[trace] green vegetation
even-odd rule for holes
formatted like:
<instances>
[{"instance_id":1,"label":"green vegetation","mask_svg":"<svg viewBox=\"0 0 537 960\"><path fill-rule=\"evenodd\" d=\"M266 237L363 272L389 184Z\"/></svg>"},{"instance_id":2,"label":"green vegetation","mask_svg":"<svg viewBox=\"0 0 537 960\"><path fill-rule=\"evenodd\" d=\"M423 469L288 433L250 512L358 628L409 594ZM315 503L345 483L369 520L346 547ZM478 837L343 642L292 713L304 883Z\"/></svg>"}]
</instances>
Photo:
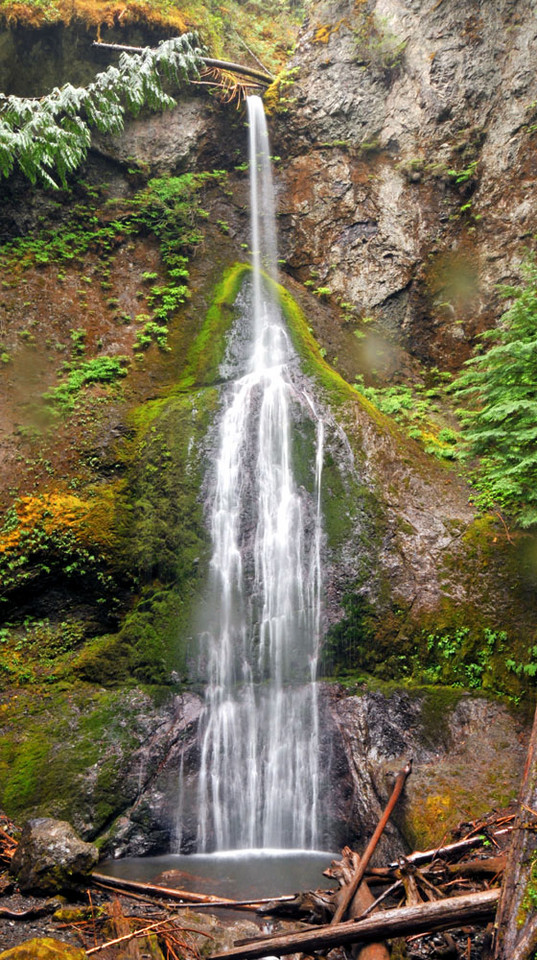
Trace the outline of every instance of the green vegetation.
<instances>
[{"instance_id":1,"label":"green vegetation","mask_svg":"<svg viewBox=\"0 0 537 960\"><path fill-rule=\"evenodd\" d=\"M451 379L451 375L442 373L434 368L426 373L431 386L419 383L382 386L365 386L363 376L359 375L355 378L355 389L372 403L383 413L392 418L405 429L407 436L423 443L425 451L441 459L455 459L458 433L445 424L441 406L444 397L445 381ZM362 331L358 330L358 335L365 336Z\"/></svg>"},{"instance_id":2,"label":"green vegetation","mask_svg":"<svg viewBox=\"0 0 537 960\"><path fill-rule=\"evenodd\" d=\"M405 49L407 44L407 40L401 40L393 31L387 17L380 17L375 13L369 13L365 10L358 9L359 24L355 31L358 59L369 67L383 71L388 76L402 64Z\"/></svg>"},{"instance_id":3,"label":"green vegetation","mask_svg":"<svg viewBox=\"0 0 537 960\"><path fill-rule=\"evenodd\" d=\"M486 508L500 508L515 519L522 528L535 527L537 521L537 265L530 259L523 268L527 283L522 287L502 287L503 294L514 301L502 318L498 327L481 334L481 350L489 340L494 344L485 352L479 352L466 363L465 369L450 388L465 406L460 411L462 426L461 457L479 457L479 465L473 476L480 506Z\"/></svg>"},{"instance_id":4,"label":"green vegetation","mask_svg":"<svg viewBox=\"0 0 537 960\"><path fill-rule=\"evenodd\" d=\"M136 321L144 324L135 337L134 351L140 357L154 342L163 353L168 351L169 324L178 309L188 298L189 256L203 238L201 227L208 214L201 206L202 189L208 184L224 182L225 174L220 171L195 174L188 173L178 177L152 179L129 200L111 200L104 202L93 188L82 186L76 193L83 192L85 202L73 203L66 224L6 243L0 250L0 266L20 283L26 269L55 263L76 265L80 269L87 269L87 257L99 254L99 264L93 270L105 293L111 285L107 282L113 260L126 241L151 235L156 236L165 270L165 276L157 284L158 274L154 271L145 271L142 276L144 286L139 292L140 305L146 312L137 315ZM70 330L72 364L67 367L68 377L44 396L49 406L73 411L81 388L90 383L113 383L126 374L126 358L99 356L81 363L86 350L87 333L84 328ZM121 312L119 297L111 296L104 301L118 323L132 323L132 316Z\"/></svg>"},{"instance_id":5,"label":"green vegetation","mask_svg":"<svg viewBox=\"0 0 537 960\"><path fill-rule=\"evenodd\" d=\"M522 900L520 906L519 915L517 919L521 927L537 910L537 852L533 852L529 866L528 877Z\"/></svg>"},{"instance_id":6,"label":"green vegetation","mask_svg":"<svg viewBox=\"0 0 537 960\"><path fill-rule=\"evenodd\" d=\"M44 399L54 406L68 410L73 409L77 397L81 389L87 385L96 383L109 384L115 383L119 379L127 375L126 364L129 358L121 356L101 356L84 362L70 372L66 380L50 390L44 395Z\"/></svg>"},{"instance_id":7,"label":"green vegetation","mask_svg":"<svg viewBox=\"0 0 537 960\"><path fill-rule=\"evenodd\" d=\"M284 68L278 75L271 85L267 89L264 95L264 101L265 111L268 116L275 114L286 114L295 99L289 95L298 77L300 67L293 67L291 68Z\"/></svg>"},{"instance_id":8,"label":"green vegetation","mask_svg":"<svg viewBox=\"0 0 537 960\"><path fill-rule=\"evenodd\" d=\"M71 620L52 624L49 618L35 620L27 616L22 623L9 622L0 629L0 688L7 683L21 685L56 681L64 673L66 661L73 656L73 651L82 644L85 637L86 627L82 622Z\"/></svg>"},{"instance_id":9,"label":"green vegetation","mask_svg":"<svg viewBox=\"0 0 537 960\"><path fill-rule=\"evenodd\" d=\"M242 263L236 263L226 270L215 291L213 299L200 332L188 354L187 369L180 386L183 390L191 386L207 385L215 382L218 375L218 368L224 355L227 335L234 317L233 306L244 278L250 271L250 266Z\"/></svg>"},{"instance_id":10,"label":"green vegetation","mask_svg":"<svg viewBox=\"0 0 537 960\"><path fill-rule=\"evenodd\" d=\"M520 649L519 641L509 638L506 631L495 629L477 620L472 622L470 610L468 624L453 618L451 624L431 629L416 622L406 622L407 614L403 608L394 607L382 615L367 598L356 592L350 592L343 598L344 618L328 630L323 649L321 668L325 676L360 679L364 682L375 680L386 682L395 681L411 687L430 685L478 691L483 690L506 697L516 704L531 688L533 679L537 674L537 648L528 649L528 663L519 663L511 656L514 648Z\"/></svg>"},{"instance_id":11,"label":"green vegetation","mask_svg":"<svg viewBox=\"0 0 537 960\"><path fill-rule=\"evenodd\" d=\"M75 588L82 586L88 597L97 598L97 602L108 603L111 611L117 603L114 599L116 588L115 578L109 571L111 559L106 549L95 544L91 546L83 542L73 529L60 526L56 529L48 527L45 520L37 521L35 527L22 529L15 545L0 552L0 580L2 584L0 603L8 602L12 594L22 588L32 588L40 578L47 579L55 571L61 571L66 586L70 584Z\"/></svg>"},{"instance_id":12,"label":"green vegetation","mask_svg":"<svg viewBox=\"0 0 537 960\"><path fill-rule=\"evenodd\" d=\"M136 797L137 784L126 777L130 755L145 741L147 734L144 711L154 709L153 696L161 698L160 691L139 689L105 690L86 685L76 688L23 688L4 711L3 749L0 761L0 805L14 817L38 810L44 815L74 820L79 816L90 819L89 837L93 838ZM85 782L83 774L96 764L95 777ZM77 783L77 789L67 789L67 785Z\"/></svg>"},{"instance_id":13,"label":"green vegetation","mask_svg":"<svg viewBox=\"0 0 537 960\"><path fill-rule=\"evenodd\" d=\"M0 0L0 19L6 24L20 28L50 28L54 24L90 27L99 35L102 27L134 28L159 38L172 37L194 30L198 32L202 42L212 56L242 63L250 49L274 75L280 70L288 58L304 14L304 0L279 0L276 10L262 0L250 0L247 5L238 0L230 0L224 5L216 5L208 0L189 0L188 5L179 5L169 0L79 0L75 4L69 0Z\"/></svg>"},{"instance_id":14,"label":"green vegetation","mask_svg":"<svg viewBox=\"0 0 537 960\"><path fill-rule=\"evenodd\" d=\"M0 103L0 174L8 177L17 166L34 185L38 181L49 187L58 187L54 174L62 185L66 184L67 176L83 163L91 142L90 128L95 127L101 132L118 132L123 128L125 109L136 116L144 104L156 111L176 105L174 99L164 91L163 78L179 83L190 76L198 76L198 69L201 64L198 37L191 33L171 40L162 41L155 50L147 48L140 54L121 54L118 67L112 66L102 73L86 88L77 88L67 84L38 100L9 96Z\"/></svg>"}]
</instances>

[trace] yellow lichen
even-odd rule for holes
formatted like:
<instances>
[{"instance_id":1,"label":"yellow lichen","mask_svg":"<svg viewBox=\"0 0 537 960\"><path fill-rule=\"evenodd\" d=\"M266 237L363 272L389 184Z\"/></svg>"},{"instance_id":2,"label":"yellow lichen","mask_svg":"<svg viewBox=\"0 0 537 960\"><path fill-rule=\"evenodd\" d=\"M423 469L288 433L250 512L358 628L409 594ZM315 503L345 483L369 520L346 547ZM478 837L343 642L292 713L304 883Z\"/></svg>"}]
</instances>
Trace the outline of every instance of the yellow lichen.
<instances>
[{"instance_id":1,"label":"yellow lichen","mask_svg":"<svg viewBox=\"0 0 537 960\"><path fill-rule=\"evenodd\" d=\"M69 530L75 533L81 542L96 543L109 546L114 540L114 521L113 490L108 489L105 496L101 495L91 499L85 500L73 494L65 493L53 493L22 497L14 505L9 527L0 537L0 553L5 553L16 549L23 534L38 528L49 534L56 530Z\"/></svg>"},{"instance_id":2,"label":"yellow lichen","mask_svg":"<svg viewBox=\"0 0 537 960\"><path fill-rule=\"evenodd\" d=\"M346 23L345 18L341 18L336 24L324 24L318 27L315 32L312 41L314 43L318 43L327 44L329 41L332 34L338 31L343 23Z\"/></svg>"}]
</instances>

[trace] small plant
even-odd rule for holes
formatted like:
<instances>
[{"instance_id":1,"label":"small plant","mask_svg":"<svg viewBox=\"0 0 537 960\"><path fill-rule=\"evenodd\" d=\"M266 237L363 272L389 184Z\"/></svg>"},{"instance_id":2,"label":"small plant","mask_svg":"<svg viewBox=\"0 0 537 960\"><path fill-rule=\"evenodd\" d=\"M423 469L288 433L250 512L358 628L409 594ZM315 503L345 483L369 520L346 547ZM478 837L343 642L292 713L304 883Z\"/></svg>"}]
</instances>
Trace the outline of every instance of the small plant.
<instances>
[{"instance_id":1,"label":"small plant","mask_svg":"<svg viewBox=\"0 0 537 960\"><path fill-rule=\"evenodd\" d=\"M50 390L44 395L44 399L52 405L60 408L73 409L76 397L81 389L85 386L94 383L105 383L112 384L127 374L126 363L128 358L120 356L109 357L103 356L82 363L69 373L67 380Z\"/></svg>"},{"instance_id":2,"label":"small plant","mask_svg":"<svg viewBox=\"0 0 537 960\"><path fill-rule=\"evenodd\" d=\"M84 328L75 329L71 328L70 335L72 346L72 353L73 357L81 357L85 352L86 346L85 342L87 337L87 332Z\"/></svg>"},{"instance_id":3,"label":"small plant","mask_svg":"<svg viewBox=\"0 0 537 960\"><path fill-rule=\"evenodd\" d=\"M455 184L459 185L466 183L475 177L478 164L478 160L471 162L467 167L461 170L451 169L447 169L447 174L454 179Z\"/></svg>"},{"instance_id":4,"label":"small plant","mask_svg":"<svg viewBox=\"0 0 537 960\"><path fill-rule=\"evenodd\" d=\"M155 341L159 349L166 352L170 350L167 339L168 335L168 326L161 325L152 320L148 320L145 324L142 330L137 333L135 344L133 348L136 351L143 351L149 348L149 347Z\"/></svg>"}]
</instances>

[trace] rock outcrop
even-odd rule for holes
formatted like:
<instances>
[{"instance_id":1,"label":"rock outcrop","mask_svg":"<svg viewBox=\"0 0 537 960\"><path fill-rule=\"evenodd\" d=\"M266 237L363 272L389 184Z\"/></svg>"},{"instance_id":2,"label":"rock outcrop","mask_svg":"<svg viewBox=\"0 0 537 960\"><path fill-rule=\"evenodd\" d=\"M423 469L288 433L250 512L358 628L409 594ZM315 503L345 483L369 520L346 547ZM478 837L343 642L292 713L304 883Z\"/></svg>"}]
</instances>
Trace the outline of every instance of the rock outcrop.
<instances>
[{"instance_id":1,"label":"rock outcrop","mask_svg":"<svg viewBox=\"0 0 537 960\"><path fill-rule=\"evenodd\" d=\"M22 892L49 895L71 893L79 888L86 881L97 864L99 857L97 848L91 844L83 842L69 823L48 818L37 818L27 822L23 829L20 840L10 866L11 871L16 877Z\"/></svg>"},{"instance_id":2,"label":"rock outcrop","mask_svg":"<svg viewBox=\"0 0 537 960\"><path fill-rule=\"evenodd\" d=\"M535 106L537 86L533 65L537 28L531 0L514 5L506 0L460 4L456 0L430 1L373 0L369 3L323 0L313 5L299 37L281 107L287 111L274 122L278 152L286 156L280 205L284 255L293 273L303 281L315 274L317 286L328 286L334 295L356 307L359 315L376 317L383 335L402 344L412 356L445 369L456 369L467 356L474 336L498 316L498 294L494 285L518 278L518 266L531 239L537 206L535 183ZM403 373L402 357L386 348L375 364L389 376ZM338 338L334 331L333 350L338 353Z\"/></svg>"}]
</instances>

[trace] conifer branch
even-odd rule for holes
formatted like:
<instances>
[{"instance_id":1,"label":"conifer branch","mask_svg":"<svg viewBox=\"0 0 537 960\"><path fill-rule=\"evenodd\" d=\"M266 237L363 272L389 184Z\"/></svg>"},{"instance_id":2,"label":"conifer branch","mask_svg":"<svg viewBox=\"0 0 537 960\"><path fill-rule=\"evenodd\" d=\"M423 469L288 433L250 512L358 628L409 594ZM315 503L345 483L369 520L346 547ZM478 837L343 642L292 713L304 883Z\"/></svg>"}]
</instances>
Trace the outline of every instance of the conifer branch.
<instances>
[{"instance_id":1,"label":"conifer branch","mask_svg":"<svg viewBox=\"0 0 537 960\"><path fill-rule=\"evenodd\" d=\"M177 84L191 77L198 78L203 58L197 35L192 33L161 42L155 49L146 48L139 54L122 53L117 66L110 66L85 88L65 84L39 100L0 95L0 174L8 178L17 167L34 184L38 182L50 187L65 186L68 175L85 160L91 141L91 127L105 133L118 133L123 129L126 110L136 117L144 105L155 111L174 107L176 102L163 88L164 78Z\"/></svg>"}]
</instances>

